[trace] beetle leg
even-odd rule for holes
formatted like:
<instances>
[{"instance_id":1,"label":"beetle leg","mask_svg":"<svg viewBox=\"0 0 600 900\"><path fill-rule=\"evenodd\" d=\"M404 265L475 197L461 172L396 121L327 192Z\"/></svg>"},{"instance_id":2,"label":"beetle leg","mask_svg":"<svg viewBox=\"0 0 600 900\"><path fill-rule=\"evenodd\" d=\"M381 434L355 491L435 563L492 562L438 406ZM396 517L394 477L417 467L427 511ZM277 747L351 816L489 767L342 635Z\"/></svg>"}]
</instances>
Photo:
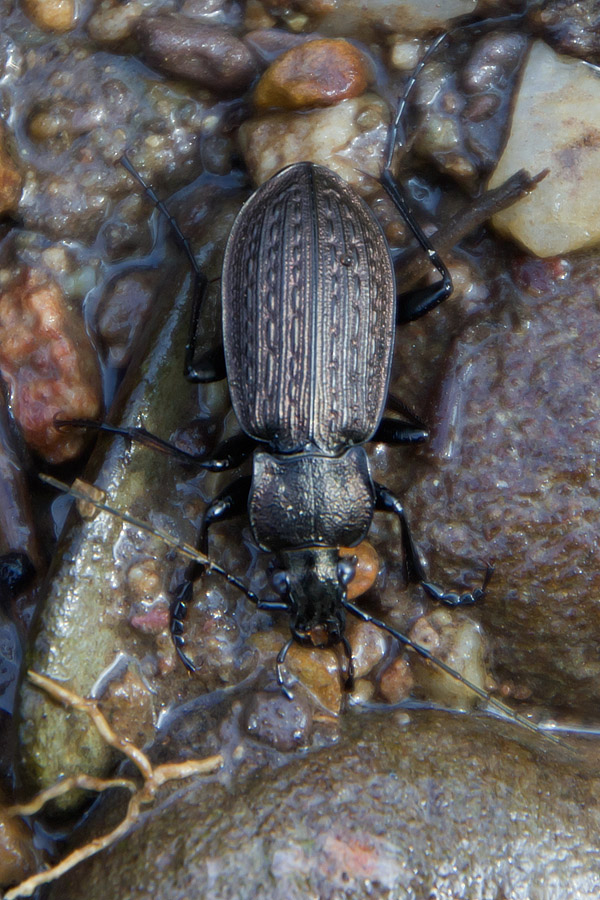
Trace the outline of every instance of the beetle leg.
<instances>
[{"instance_id":1,"label":"beetle leg","mask_svg":"<svg viewBox=\"0 0 600 900\"><path fill-rule=\"evenodd\" d=\"M202 383L222 380L226 375L223 347L221 346L205 354L199 360L195 360L197 327L208 284L207 279L196 261L190 242L185 236L176 220L170 213L164 202L160 200L153 189L135 168L125 153L120 160L121 164L138 182L150 200L167 222L174 240L180 249L185 253L191 268L193 280L193 295L189 334L185 350L184 375L187 380L197 383Z\"/></svg>"},{"instance_id":2,"label":"beetle leg","mask_svg":"<svg viewBox=\"0 0 600 900\"><path fill-rule=\"evenodd\" d=\"M347 661L345 684L345 690L351 693L354 689L355 680L354 673L354 664L353 660L352 649L348 639L345 635L342 634L341 641Z\"/></svg>"},{"instance_id":3,"label":"beetle leg","mask_svg":"<svg viewBox=\"0 0 600 900\"><path fill-rule=\"evenodd\" d=\"M404 124L404 117L409 97L415 85L420 72L427 62L447 38L447 33L438 36L429 47L413 71L407 82L404 92L398 103L395 115L388 132L384 166L380 179L381 184L392 200L398 211L427 255L433 267L437 269L441 276L440 280L428 287L398 295L397 322L411 321L425 314L447 298L452 292L452 281L448 269L415 218L406 199L392 173L392 162L395 148L406 143Z\"/></svg>"},{"instance_id":4,"label":"beetle leg","mask_svg":"<svg viewBox=\"0 0 600 900\"><path fill-rule=\"evenodd\" d=\"M374 507L375 511L391 512L397 516L400 522L403 547L408 578L414 582L423 582L426 577L424 566L419 553L413 540L404 509L399 500L384 486L375 482L375 503Z\"/></svg>"},{"instance_id":5,"label":"beetle leg","mask_svg":"<svg viewBox=\"0 0 600 900\"><path fill-rule=\"evenodd\" d=\"M382 419L378 428L371 441L393 444L407 444L420 443L428 438L429 432L425 423L403 400L389 392L386 403L386 409L399 414L403 418L394 418L386 416Z\"/></svg>"},{"instance_id":6,"label":"beetle leg","mask_svg":"<svg viewBox=\"0 0 600 900\"><path fill-rule=\"evenodd\" d=\"M235 480L229 485L210 503L205 512L196 545L200 552L207 556L208 544L208 530L211 525L243 513L246 507L252 478L247 476ZM197 668L184 651L184 630L188 607L193 598L193 583L202 576L207 567L201 563L193 561L187 568L184 581L179 585L170 609L170 632L177 654L188 670L195 672ZM258 599L250 592L246 591L247 596L259 605ZM241 586L235 579L236 586Z\"/></svg>"},{"instance_id":7,"label":"beetle leg","mask_svg":"<svg viewBox=\"0 0 600 900\"><path fill-rule=\"evenodd\" d=\"M477 588L472 591L459 594L455 592L445 592L435 585L431 583L423 581L422 586L428 595L437 601L449 607L454 607L474 604L483 598L494 570L494 566L488 562L486 566L486 572L481 587Z\"/></svg>"},{"instance_id":8,"label":"beetle leg","mask_svg":"<svg viewBox=\"0 0 600 900\"><path fill-rule=\"evenodd\" d=\"M147 447L152 450L176 457L182 462L193 463L200 468L212 471L220 471L238 467L253 451L256 445L256 441L245 433L241 432L222 442L218 445L212 457L207 458L201 454L194 454L180 448L176 445L153 434L142 427L121 427L98 421L85 419L70 419L66 420L56 419L54 423L58 429L73 427L100 431L117 435Z\"/></svg>"},{"instance_id":9,"label":"beetle leg","mask_svg":"<svg viewBox=\"0 0 600 900\"><path fill-rule=\"evenodd\" d=\"M422 426L391 417L384 417L381 421L371 441L389 444L409 444L420 443L426 440L428 436L428 430Z\"/></svg>"},{"instance_id":10,"label":"beetle leg","mask_svg":"<svg viewBox=\"0 0 600 900\"><path fill-rule=\"evenodd\" d=\"M284 666L285 658L294 640L290 638L278 653L276 662L277 680L280 687L283 693L288 700L293 700L293 695L288 687L286 686L284 678Z\"/></svg>"},{"instance_id":11,"label":"beetle leg","mask_svg":"<svg viewBox=\"0 0 600 900\"><path fill-rule=\"evenodd\" d=\"M483 598L494 570L493 566L488 562L482 586L471 591L460 594L456 592L446 592L426 580L424 565L412 537L405 512L400 502L387 488L375 482L375 511L393 512L400 519L403 546L408 577L411 581L420 583L428 595L437 601L447 606L453 607L474 604Z\"/></svg>"}]
</instances>

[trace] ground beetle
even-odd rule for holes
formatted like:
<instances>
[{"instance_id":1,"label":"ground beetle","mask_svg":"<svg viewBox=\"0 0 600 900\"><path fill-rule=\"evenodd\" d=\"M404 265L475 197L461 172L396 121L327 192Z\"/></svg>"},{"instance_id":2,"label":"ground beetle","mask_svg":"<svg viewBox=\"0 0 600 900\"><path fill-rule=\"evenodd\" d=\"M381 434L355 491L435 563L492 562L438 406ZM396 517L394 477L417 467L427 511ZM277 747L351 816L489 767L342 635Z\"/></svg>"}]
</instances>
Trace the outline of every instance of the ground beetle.
<instances>
[{"instance_id":1,"label":"ground beetle","mask_svg":"<svg viewBox=\"0 0 600 900\"><path fill-rule=\"evenodd\" d=\"M318 648L342 644L347 660L346 687L352 688L352 653L345 633L346 613L379 626L469 688L494 707L534 731L539 729L404 635L347 600L347 586L355 570L351 562L339 559L339 546L355 546L367 535L374 512L392 512L399 519L408 576L433 598L452 607L477 602L484 594L493 569L488 565L480 588L461 594L446 592L428 582L401 503L387 488L372 479L364 444L369 441L403 444L426 440L424 424L407 411L404 419L384 417L396 326L424 315L448 297L453 287L447 268L412 215L392 173L392 157L401 132L404 108L419 71L447 36L442 34L431 46L409 80L389 131L381 183L441 277L434 284L396 297L393 260L381 226L369 207L347 183L325 167L306 162L289 165L258 188L238 213L226 246L222 278L224 361L232 402L242 432L219 445L211 459L196 457L138 428L126 429L80 421L59 424L97 427L136 440L212 471L235 468L253 453L253 475L236 479L208 505L196 546L207 555L209 526L247 511L257 545L276 556L271 578L277 597L263 600L218 565L210 566L240 588L259 609L288 614L292 636L277 656L277 680L288 697L292 697L284 677L284 658L293 641ZM125 157L121 160L169 222L195 273L195 295L185 368L187 378L207 382L225 375L219 352L196 362L194 341L206 284L188 242L162 202ZM184 620L193 595L193 583L206 567L194 561L171 607L171 632L177 653L189 670L195 669L184 648Z\"/></svg>"}]
</instances>

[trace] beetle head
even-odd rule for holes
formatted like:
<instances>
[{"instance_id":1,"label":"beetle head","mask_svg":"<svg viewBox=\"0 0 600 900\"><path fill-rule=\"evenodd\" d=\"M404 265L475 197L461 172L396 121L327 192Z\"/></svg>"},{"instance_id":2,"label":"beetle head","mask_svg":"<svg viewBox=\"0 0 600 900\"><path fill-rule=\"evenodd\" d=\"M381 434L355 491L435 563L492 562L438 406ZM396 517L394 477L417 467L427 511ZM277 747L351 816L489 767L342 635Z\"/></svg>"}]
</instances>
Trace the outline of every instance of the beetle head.
<instances>
[{"instance_id":1,"label":"beetle head","mask_svg":"<svg viewBox=\"0 0 600 900\"><path fill-rule=\"evenodd\" d=\"M347 560L340 560L338 549L316 547L282 552L278 558L279 567L272 574L272 582L278 594L289 603L291 633L295 640L302 644L321 648L332 646L340 642L344 635L346 616L342 603L348 582L354 573L352 564Z\"/></svg>"}]
</instances>

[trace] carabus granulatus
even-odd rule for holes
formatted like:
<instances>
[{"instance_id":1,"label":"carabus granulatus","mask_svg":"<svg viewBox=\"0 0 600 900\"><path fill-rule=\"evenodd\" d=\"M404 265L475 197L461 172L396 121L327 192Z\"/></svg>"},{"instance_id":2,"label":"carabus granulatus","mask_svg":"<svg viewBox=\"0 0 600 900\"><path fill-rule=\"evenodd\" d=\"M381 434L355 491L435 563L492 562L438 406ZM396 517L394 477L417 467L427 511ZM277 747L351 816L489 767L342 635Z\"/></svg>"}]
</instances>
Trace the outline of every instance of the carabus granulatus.
<instances>
[{"instance_id":1,"label":"carabus granulatus","mask_svg":"<svg viewBox=\"0 0 600 900\"><path fill-rule=\"evenodd\" d=\"M448 270L411 213L391 170L406 103L420 68L445 39L444 34L435 41L411 77L389 130L381 183L440 276L433 285L397 295L393 261L383 230L370 208L349 185L327 168L305 161L286 167L256 190L237 215L227 243L222 274L224 365L240 433L220 444L210 459L190 454L137 428L126 429L80 421L60 424L97 427L155 447L213 472L236 467L252 454L252 475L235 479L207 506L197 544L200 553L207 556L209 527L247 511L256 545L274 555L272 582L277 597L261 598L217 564L210 566L238 587L259 609L288 615L291 635L277 657L277 680L288 697L283 661L293 641L316 647L342 646L347 660L346 687L353 687L352 651L345 633L347 613L378 626L462 683L498 710L537 732L534 726L405 635L356 606L347 596L347 586L355 570L350 560L340 559L339 548L355 546L367 536L374 512L392 512L399 520L408 576L436 600L451 607L472 604L483 597L493 570L488 563L480 588L461 594L446 591L429 582L400 500L372 477L364 444L370 441L403 444L425 441L427 432L421 421L408 412L403 419L384 416L396 325L418 319L450 296L453 287ZM196 361L194 340L207 283L188 242L162 202L125 157L121 161L169 221L194 270L196 292L185 364L185 377L202 383L225 376L219 353ZM193 593L193 583L208 566L193 561L171 607L171 633L179 657L192 672L196 668L184 651L184 621Z\"/></svg>"}]
</instances>

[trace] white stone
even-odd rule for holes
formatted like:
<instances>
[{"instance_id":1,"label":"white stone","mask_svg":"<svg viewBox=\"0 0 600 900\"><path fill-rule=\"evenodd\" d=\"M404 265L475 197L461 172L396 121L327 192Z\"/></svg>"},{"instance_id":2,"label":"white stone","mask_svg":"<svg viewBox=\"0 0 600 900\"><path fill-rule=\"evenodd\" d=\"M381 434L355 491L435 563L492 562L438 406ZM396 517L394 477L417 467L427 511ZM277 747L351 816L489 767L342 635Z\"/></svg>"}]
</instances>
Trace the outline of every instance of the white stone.
<instances>
[{"instance_id":1,"label":"white stone","mask_svg":"<svg viewBox=\"0 0 600 900\"><path fill-rule=\"evenodd\" d=\"M534 175L547 168L551 171L529 196L493 217L493 224L503 234L511 237L531 252L541 257L559 255L600 242L600 78L594 69L582 62L557 54L540 40L531 47L518 92L508 143L489 184L490 188L497 186L522 167Z\"/></svg>"},{"instance_id":2,"label":"white stone","mask_svg":"<svg viewBox=\"0 0 600 900\"><path fill-rule=\"evenodd\" d=\"M426 29L446 26L451 19L473 13L477 5L477 0L343 0L327 13L319 25L320 32L326 34L335 34L364 33L365 28L385 29L392 32L411 33L421 33Z\"/></svg>"}]
</instances>

